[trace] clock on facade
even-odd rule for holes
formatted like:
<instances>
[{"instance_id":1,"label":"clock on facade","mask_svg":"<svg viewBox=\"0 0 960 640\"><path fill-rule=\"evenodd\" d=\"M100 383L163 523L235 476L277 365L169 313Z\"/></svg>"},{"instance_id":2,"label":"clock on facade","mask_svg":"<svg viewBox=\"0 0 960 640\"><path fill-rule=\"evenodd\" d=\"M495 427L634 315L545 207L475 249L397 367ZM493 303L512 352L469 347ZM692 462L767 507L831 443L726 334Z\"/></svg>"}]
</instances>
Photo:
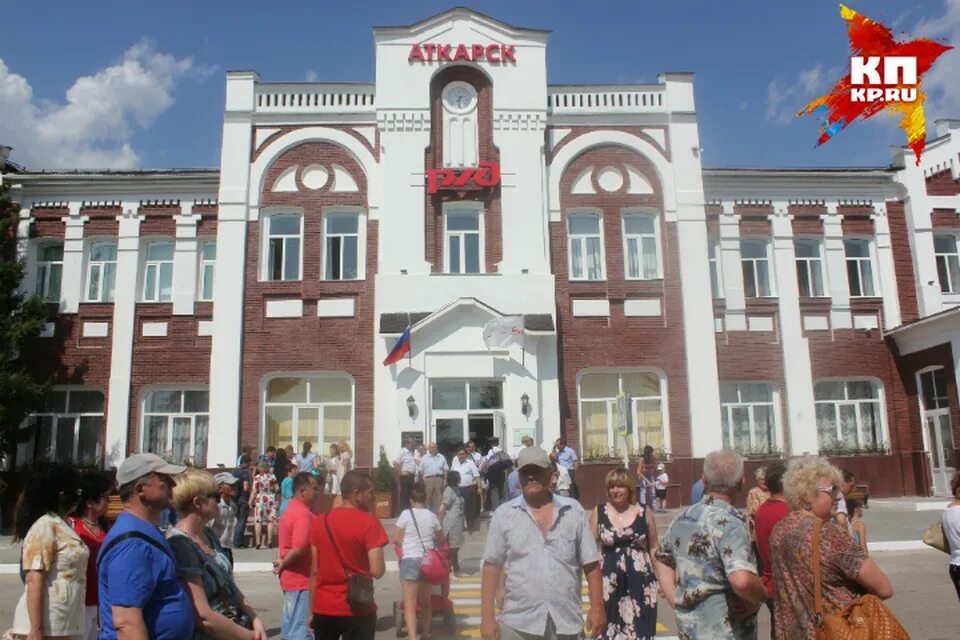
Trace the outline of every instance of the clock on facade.
<instances>
[{"instance_id":1,"label":"clock on facade","mask_svg":"<svg viewBox=\"0 0 960 640\"><path fill-rule=\"evenodd\" d=\"M443 101L448 111L459 113L466 113L470 111L475 107L477 99L477 94L475 89L471 84L464 82L453 82L446 86L443 92Z\"/></svg>"}]
</instances>

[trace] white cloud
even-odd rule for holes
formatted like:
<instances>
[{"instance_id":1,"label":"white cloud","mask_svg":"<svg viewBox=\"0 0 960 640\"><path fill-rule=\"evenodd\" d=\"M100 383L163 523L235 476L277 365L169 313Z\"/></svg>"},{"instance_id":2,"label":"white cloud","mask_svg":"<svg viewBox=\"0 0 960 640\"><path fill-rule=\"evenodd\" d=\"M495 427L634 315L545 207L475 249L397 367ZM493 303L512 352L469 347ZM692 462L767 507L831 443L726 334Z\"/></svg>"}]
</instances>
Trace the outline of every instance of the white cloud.
<instances>
[{"instance_id":1,"label":"white cloud","mask_svg":"<svg viewBox=\"0 0 960 640\"><path fill-rule=\"evenodd\" d=\"M93 169L98 168L127 169L139 167L140 157L131 144L134 131L147 128L173 104L175 87L184 79L208 77L213 68L196 65L192 58L179 58L156 50L152 42L144 39L127 50L118 62L91 75L78 78L67 91L64 102L37 100L27 79L9 70L0 57L0 143L15 147L11 160L32 169L59 168Z\"/></svg>"},{"instance_id":2,"label":"white cloud","mask_svg":"<svg viewBox=\"0 0 960 640\"><path fill-rule=\"evenodd\" d=\"M927 95L925 110L929 130L929 123L938 118L960 118L960 0L945 0L944 5L944 15L923 20L913 29L909 31L909 37L923 37L956 47L941 56L923 79L922 86Z\"/></svg>"},{"instance_id":3,"label":"white cloud","mask_svg":"<svg viewBox=\"0 0 960 640\"><path fill-rule=\"evenodd\" d=\"M838 66L824 71L822 65L818 64L800 71L795 78L785 82L774 78L768 85L766 119L779 124L788 124L794 121L798 112L810 101L826 91L833 84L841 78L843 72Z\"/></svg>"},{"instance_id":4,"label":"white cloud","mask_svg":"<svg viewBox=\"0 0 960 640\"><path fill-rule=\"evenodd\" d=\"M319 79L319 75L316 71L312 70L308 70L305 75L305 82L317 82Z\"/></svg>"}]
</instances>

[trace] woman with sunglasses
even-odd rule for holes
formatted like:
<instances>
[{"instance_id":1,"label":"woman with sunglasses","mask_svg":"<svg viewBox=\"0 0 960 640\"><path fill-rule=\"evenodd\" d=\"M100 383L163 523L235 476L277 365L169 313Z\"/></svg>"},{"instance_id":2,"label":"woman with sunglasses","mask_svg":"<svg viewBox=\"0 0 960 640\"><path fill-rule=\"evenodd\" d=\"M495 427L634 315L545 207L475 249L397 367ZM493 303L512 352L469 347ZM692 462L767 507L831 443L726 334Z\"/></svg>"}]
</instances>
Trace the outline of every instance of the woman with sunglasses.
<instances>
[{"instance_id":1,"label":"woman with sunglasses","mask_svg":"<svg viewBox=\"0 0 960 640\"><path fill-rule=\"evenodd\" d=\"M231 563L214 532L204 525L219 516L219 489L214 477L204 470L189 469L176 477L176 485L173 490L173 502L179 517L177 524L168 532L167 537L174 552L178 575L191 599L196 617L194 639L235 640L265 640L266 634L262 623L235 583Z\"/></svg>"},{"instance_id":2,"label":"woman with sunglasses","mask_svg":"<svg viewBox=\"0 0 960 640\"><path fill-rule=\"evenodd\" d=\"M866 592L884 599L892 597L893 589L889 579L883 571L832 517L835 502L843 496L840 489L841 472L824 458L810 456L792 460L783 479L784 496L792 512L775 525L770 536L772 572L775 595L774 616L776 639L781 640L807 640L815 636L814 576L812 560L815 528L820 527L821 580L824 617L849 606Z\"/></svg>"}]
</instances>

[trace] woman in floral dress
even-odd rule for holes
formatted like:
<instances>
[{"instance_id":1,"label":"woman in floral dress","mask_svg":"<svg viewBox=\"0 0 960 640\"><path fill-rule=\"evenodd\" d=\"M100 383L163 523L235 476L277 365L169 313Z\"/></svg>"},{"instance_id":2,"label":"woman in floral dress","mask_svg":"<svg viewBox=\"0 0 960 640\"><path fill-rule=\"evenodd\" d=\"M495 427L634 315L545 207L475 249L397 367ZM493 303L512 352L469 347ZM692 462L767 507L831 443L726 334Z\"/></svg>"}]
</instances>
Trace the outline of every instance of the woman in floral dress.
<instances>
[{"instance_id":1,"label":"woman in floral dress","mask_svg":"<svg viewBox=\"0 0 960 640\"><path fill-rule=\"evenodd\" d=\"M258 465L258 472L254 479L250 503L254 510L254 529L256 545L258 549L272 546L275 525L277 521L277 493L279 489L278 482L268 463L264 461ZM267 531L266 542L263 541L262 532L263 524L267 524Z\"/></svg>"},{"instance_id":2,"label":"woman in floral dress","mask_svg":"<svg viewBox=\"0 0 960 640\"><path fill-rule=\"evenodd\" d=\"M592 529L600 545L602 557L603 593L608 624L602 637L611 640L640 640L653 639L656 635L659 564L653 559L658 545L657 532L651 509L636 503L635 494L636 480L625 467L611 470L606 479L608 501L598 506L591 516Z\"/></svg>"}]
</instances>

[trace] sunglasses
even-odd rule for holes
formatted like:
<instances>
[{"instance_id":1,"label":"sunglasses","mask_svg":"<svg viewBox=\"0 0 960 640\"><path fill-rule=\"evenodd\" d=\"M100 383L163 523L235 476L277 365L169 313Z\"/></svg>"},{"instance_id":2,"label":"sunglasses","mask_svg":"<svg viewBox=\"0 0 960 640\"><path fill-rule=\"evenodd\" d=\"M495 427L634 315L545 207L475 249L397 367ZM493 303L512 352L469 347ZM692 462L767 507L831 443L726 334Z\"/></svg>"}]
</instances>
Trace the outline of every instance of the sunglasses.
<instances>
[{"instance_id":1,"label":"sunglasses","mask_svg":"<svg viewBox=\"0 0 960 640\"><path fill-rule=\"evenodd\" d=\"M826 493L835 500L838 500L842 494L839 485L833 485L830 487L821 487L817 489L817 493Z\"/></svg>"}]
</instances>

